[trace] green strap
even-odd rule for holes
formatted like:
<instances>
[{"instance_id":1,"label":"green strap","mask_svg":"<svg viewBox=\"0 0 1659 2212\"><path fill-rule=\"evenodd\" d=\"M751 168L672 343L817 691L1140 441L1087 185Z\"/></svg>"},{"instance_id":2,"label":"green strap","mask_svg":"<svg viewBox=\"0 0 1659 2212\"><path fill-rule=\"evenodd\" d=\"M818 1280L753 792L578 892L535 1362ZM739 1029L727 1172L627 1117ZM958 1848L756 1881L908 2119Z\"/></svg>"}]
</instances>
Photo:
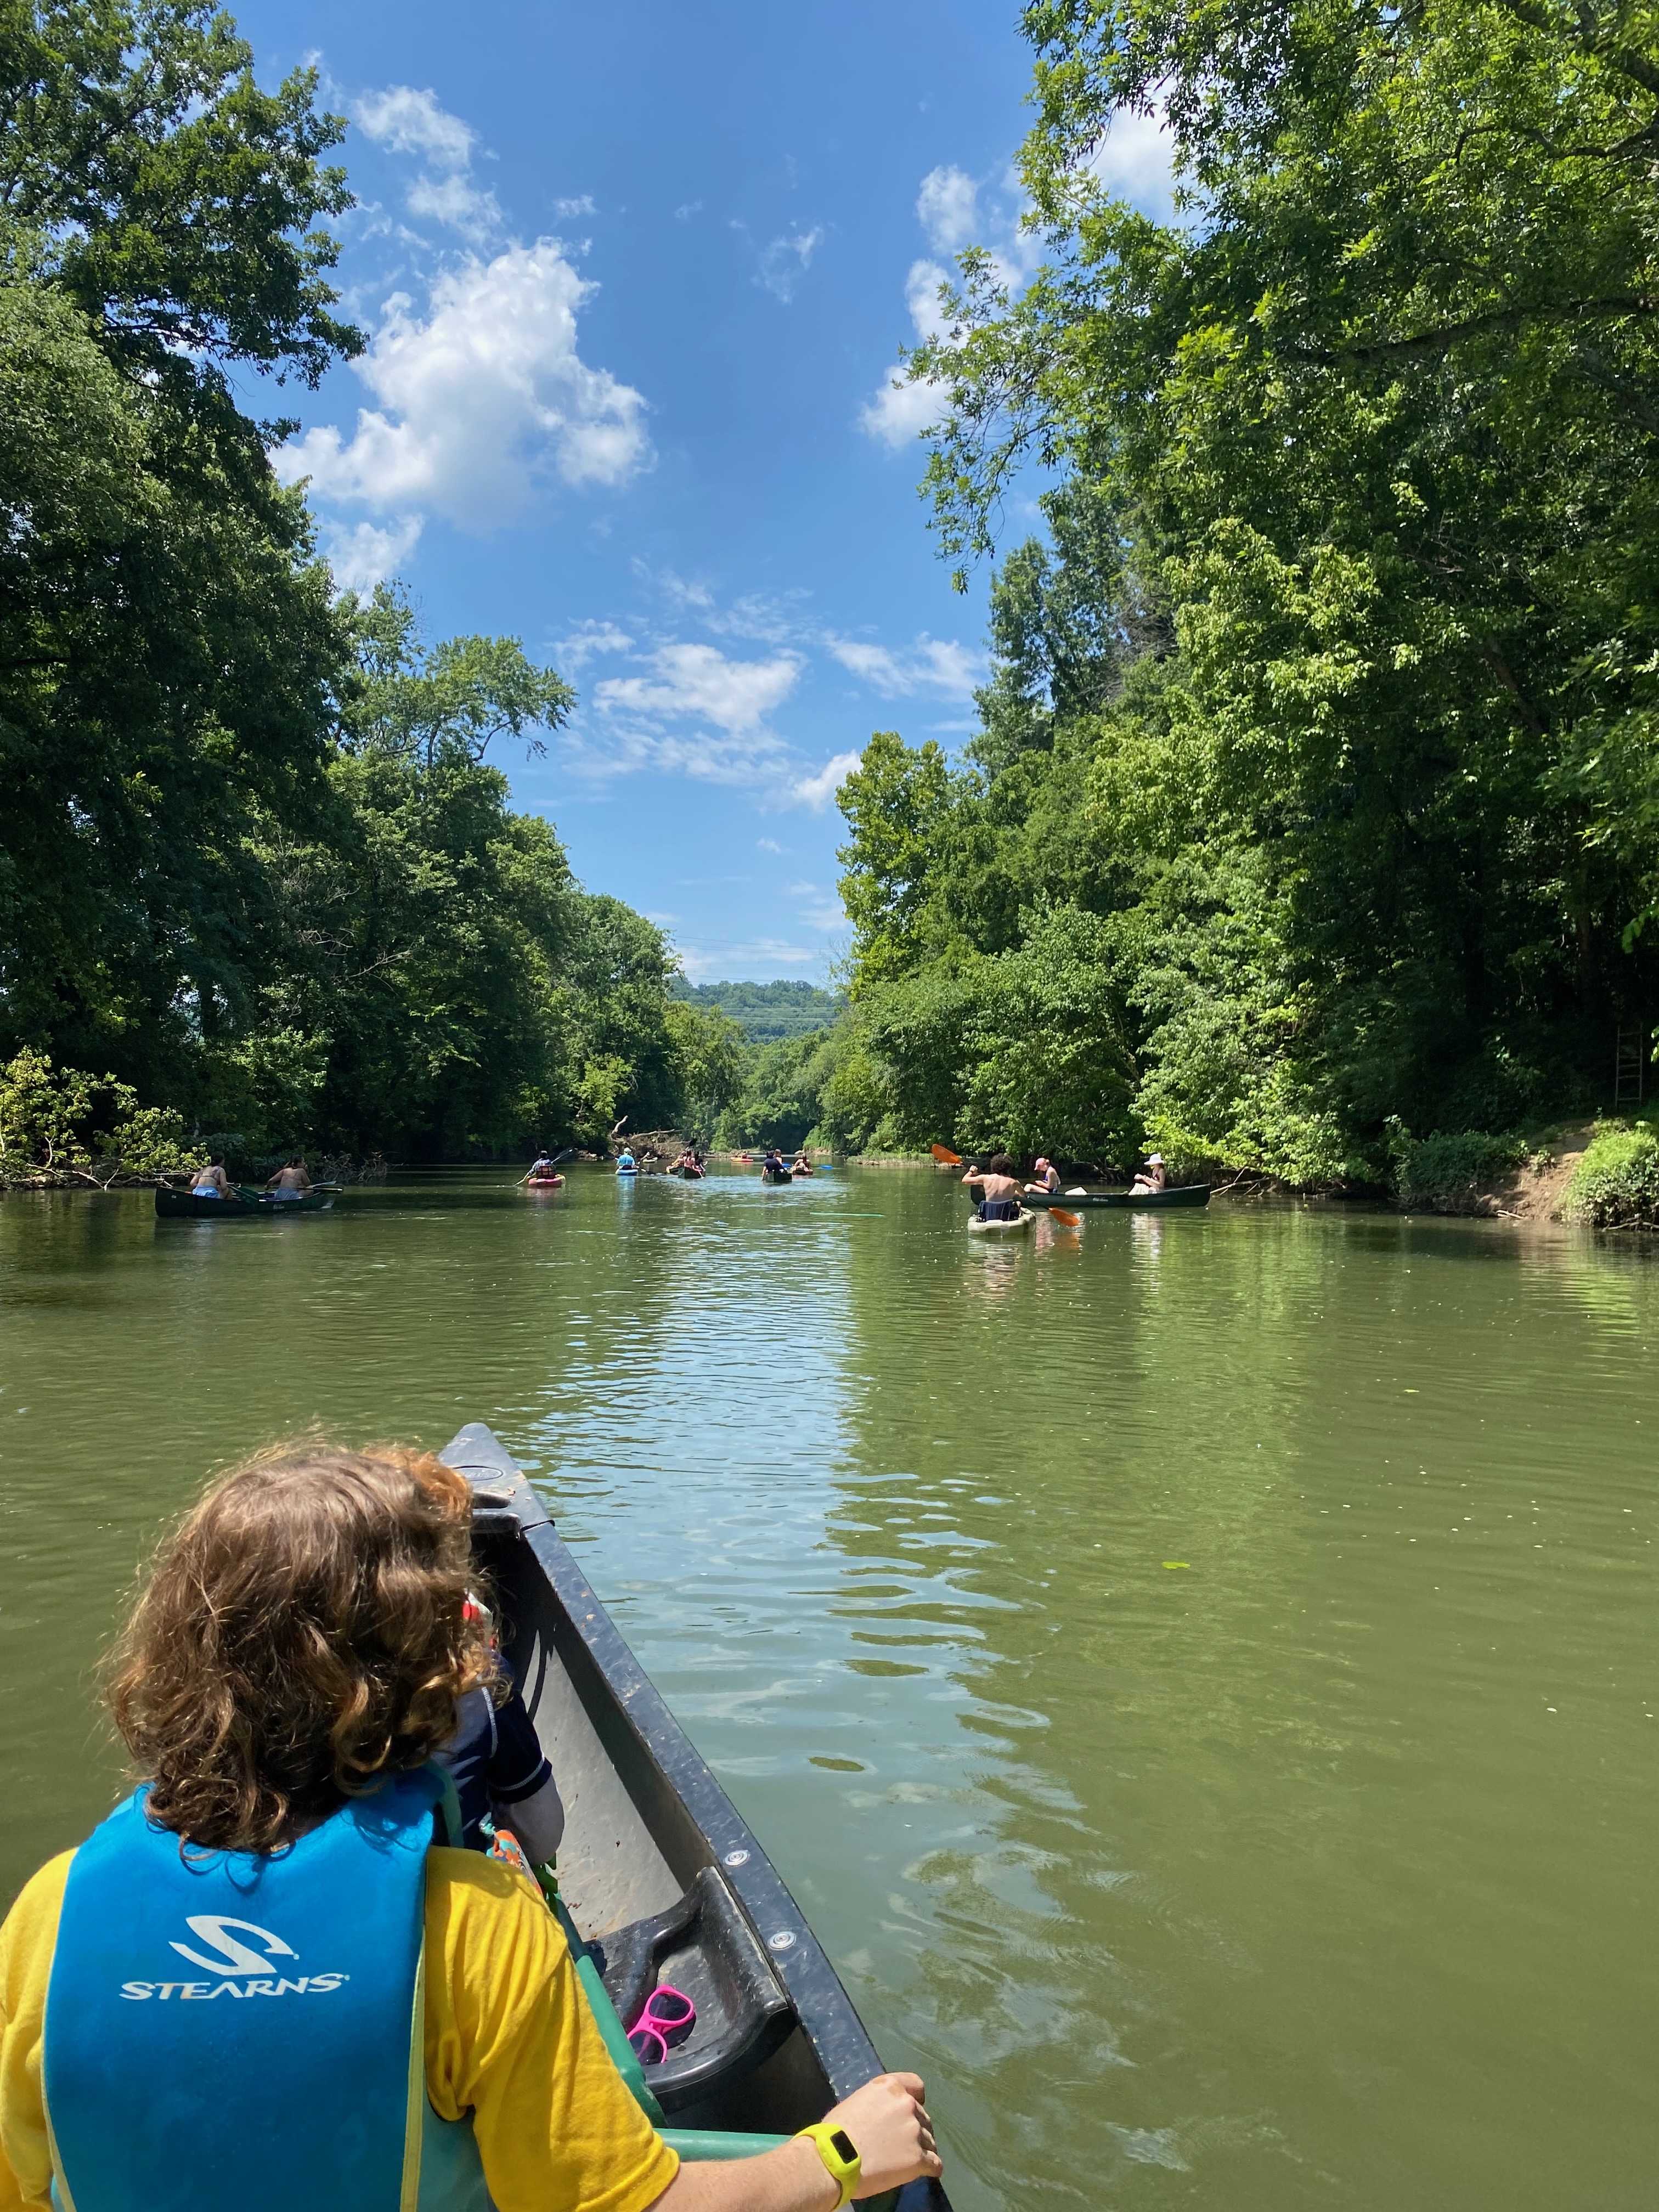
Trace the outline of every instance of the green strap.
<instances>
[{"instance_id":1,"label":"green strap","mask_svg":"<svg viewBox=\"0 0 1659 2212\"><path fill-rule=\"evenodd\" d=\"M653 2125L660 2129L665 2117L661 2107L647 2083L641 2063L629 2042L624 2027L603 1984L601 1978L561 1898L555 1890L548 1898L566 1936L578 1977L610 2055L630 2094Z\"/></svg>"},{"instance_id":2,"label":"green strap","mask_svg":"<svg viewBox=\"0 0 1659 2212\"><path fill-rule=\"evenodd\" d=\"M658 2130L663 2142L685 2162L708 2162L740 2160L763 2155L783 2146L792 2139L786 2136L696 2130L672 2130L665 2128Z\"/></svg>"}]
</instances>

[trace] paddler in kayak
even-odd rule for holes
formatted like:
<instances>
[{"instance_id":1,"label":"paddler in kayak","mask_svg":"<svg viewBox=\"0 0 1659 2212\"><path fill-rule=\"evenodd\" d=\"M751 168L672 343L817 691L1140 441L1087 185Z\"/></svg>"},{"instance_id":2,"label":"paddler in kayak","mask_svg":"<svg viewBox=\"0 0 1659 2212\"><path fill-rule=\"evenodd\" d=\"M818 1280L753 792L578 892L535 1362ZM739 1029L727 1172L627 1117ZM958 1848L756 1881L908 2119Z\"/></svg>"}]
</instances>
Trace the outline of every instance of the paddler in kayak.
<instances>
[{"instance_id":1,"label":"paddler in kayak","mask_svg":"<svg viewBox=\"0 0 1659 2212\"><path fill-rule=\"evenodd\" d=\"M981 1220L1015 1220L1020 1216L1020 1187L1012 1161L1003 1152L994 1154L983 1171L971 1163L961 1179L963 1184L981 1188L981 1197L976 1212Z\"/></svg>"},{"instance_id":2,"label":"paddler in kayak","mask_svg":"<svg viewBox=\"0 0 1659 2212\"><path fill-rule=\"evenodd\" d=\"M465 1698L492 1685L496 1662L474 1605L469 1486L434 1458L392 1447L356 1453L310 1443L261 1456L218 1481L166 1544L113 1656L110 1703L143 1784L76 1851L55 1857L27 1882L0 1930L0 2204L56 2204L76 2212L286 2212L293 2206L460 2212L484 2203L547 2212L813 2212L941 2170L915 2075L882 2075L835 2107L823 2124L758 2159L682 2167L623 2086L582 1995L562 1930L528 1875L447 1841L449 1792L430 1758L453 1739Z\"/></svg>"},{"instance_id":3,"label":"paddler in kayak","mask_svg":"<svg viewBox=\"0 0 1659 2212\"><path fill-rule=\"evenodd\" d=\"M1162 1155L1156 1152L1148 1155L1144 1168L1136 1175L1130 1186L1130 1194L1141 1194L1162 1192L1167 1186L1167 1169Z\"/></svg>"},{"instance_id":4,"label":"paddler in kayak","mask_svg":"<svg viewBox=\"0 0 1659 2212\"><path fill-rule=\"evenodd\" d=\"M814 1172L806 1151L803 1148L799 1150L790 1165L791 1176L811 1176Z\"/></svg>"}]
</instances>

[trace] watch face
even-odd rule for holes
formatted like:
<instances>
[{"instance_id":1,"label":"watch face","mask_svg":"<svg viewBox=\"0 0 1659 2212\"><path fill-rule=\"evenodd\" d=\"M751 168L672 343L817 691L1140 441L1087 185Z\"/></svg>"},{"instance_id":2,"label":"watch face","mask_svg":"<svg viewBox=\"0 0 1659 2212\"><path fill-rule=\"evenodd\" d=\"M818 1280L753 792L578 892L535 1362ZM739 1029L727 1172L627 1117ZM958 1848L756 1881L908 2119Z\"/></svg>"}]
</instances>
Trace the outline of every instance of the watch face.
<instances>
[{"instance_id":1,"label":"watch face","mask_svg":"<svg viewBox=\"0 0 1659 2212\"><path fill-rule=\"evenodd\" d=\"M837 2128L831 2132L830 2141L838 2156L849 2164L857 2160L859 2155L856 2148L844 2130Z\"/></svg>"}]
</instances>

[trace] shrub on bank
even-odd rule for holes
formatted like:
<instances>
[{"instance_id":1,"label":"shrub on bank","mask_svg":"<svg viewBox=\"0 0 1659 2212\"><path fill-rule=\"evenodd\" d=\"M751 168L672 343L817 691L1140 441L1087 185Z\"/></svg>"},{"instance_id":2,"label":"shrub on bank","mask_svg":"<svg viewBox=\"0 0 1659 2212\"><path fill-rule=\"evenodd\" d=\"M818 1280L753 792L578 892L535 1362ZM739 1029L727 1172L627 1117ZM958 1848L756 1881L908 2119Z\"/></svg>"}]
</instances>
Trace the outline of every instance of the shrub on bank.
<instances>
[{"instance_id":1,"label":"shrub on bank","mask_svg":"<svg viewBox=\"0 0 1659 2212\"><path fill-rule=\"evenodd\" d=\"M1527 1161L1530 1151L1524 1138L1516 1132L1495 1133L1483 1131L1437 1132L1424 1139L1413 1139L1397 1120L1390 1125L1389 1139L1398 1201L1406 1210L1470 1214L1487 1210L1486 1188Z\"/></svg>"},{"instance_id":2,"label":"shrub on bank","mask_svg":"<svg viewBox=\"0 0 1659 2212\"><path fill-rule=\"evenodd\" d=\"M1560 1210L1564 1218L1601 1226L1659 1225L1659 1136L1647 1125L1599 1124L1562 1196Z\"/></svg>"},{"instance_id":3,"label":"shrub on bank","mask_svg":"<svg viewBox=\"0 0 1659 2212\"><path fill-rule=\"evenodd\" d=\"M0 1068L0 1185L44 1188L82 1184L107 1188L115 1182L157 1181L200 1166L208 1156L199 1146L186 1145L182 1118L170 1109L141 1106L132 1088L108 1075L100 1078L71 1067L56 1067L48 1055L26 1048Z\"/></svg>"}]
</instances>

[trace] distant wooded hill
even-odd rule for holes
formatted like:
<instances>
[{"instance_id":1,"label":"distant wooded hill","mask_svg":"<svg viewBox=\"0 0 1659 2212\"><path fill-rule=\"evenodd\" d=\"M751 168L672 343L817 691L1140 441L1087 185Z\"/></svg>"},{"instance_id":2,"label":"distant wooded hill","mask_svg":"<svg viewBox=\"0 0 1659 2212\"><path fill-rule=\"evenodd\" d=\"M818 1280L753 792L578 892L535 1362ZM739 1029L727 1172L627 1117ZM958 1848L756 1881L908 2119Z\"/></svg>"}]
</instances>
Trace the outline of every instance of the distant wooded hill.
<instances>
[{"instance_id":1,"label":"distant wooded hill","mask_svg":"<svg viewBox=\"0 0 1659 2212\"><path fill-rule=\"evenodd\" d=\"M740 1026L750 1043L771 1042L807 1034L833 1025L846 1004L840 995L801 981L778 981L770 982L736 981L693 985L681 981L672 987L672 995L705 1010L717 1006Z\"/></svg>"}]
</instances>

